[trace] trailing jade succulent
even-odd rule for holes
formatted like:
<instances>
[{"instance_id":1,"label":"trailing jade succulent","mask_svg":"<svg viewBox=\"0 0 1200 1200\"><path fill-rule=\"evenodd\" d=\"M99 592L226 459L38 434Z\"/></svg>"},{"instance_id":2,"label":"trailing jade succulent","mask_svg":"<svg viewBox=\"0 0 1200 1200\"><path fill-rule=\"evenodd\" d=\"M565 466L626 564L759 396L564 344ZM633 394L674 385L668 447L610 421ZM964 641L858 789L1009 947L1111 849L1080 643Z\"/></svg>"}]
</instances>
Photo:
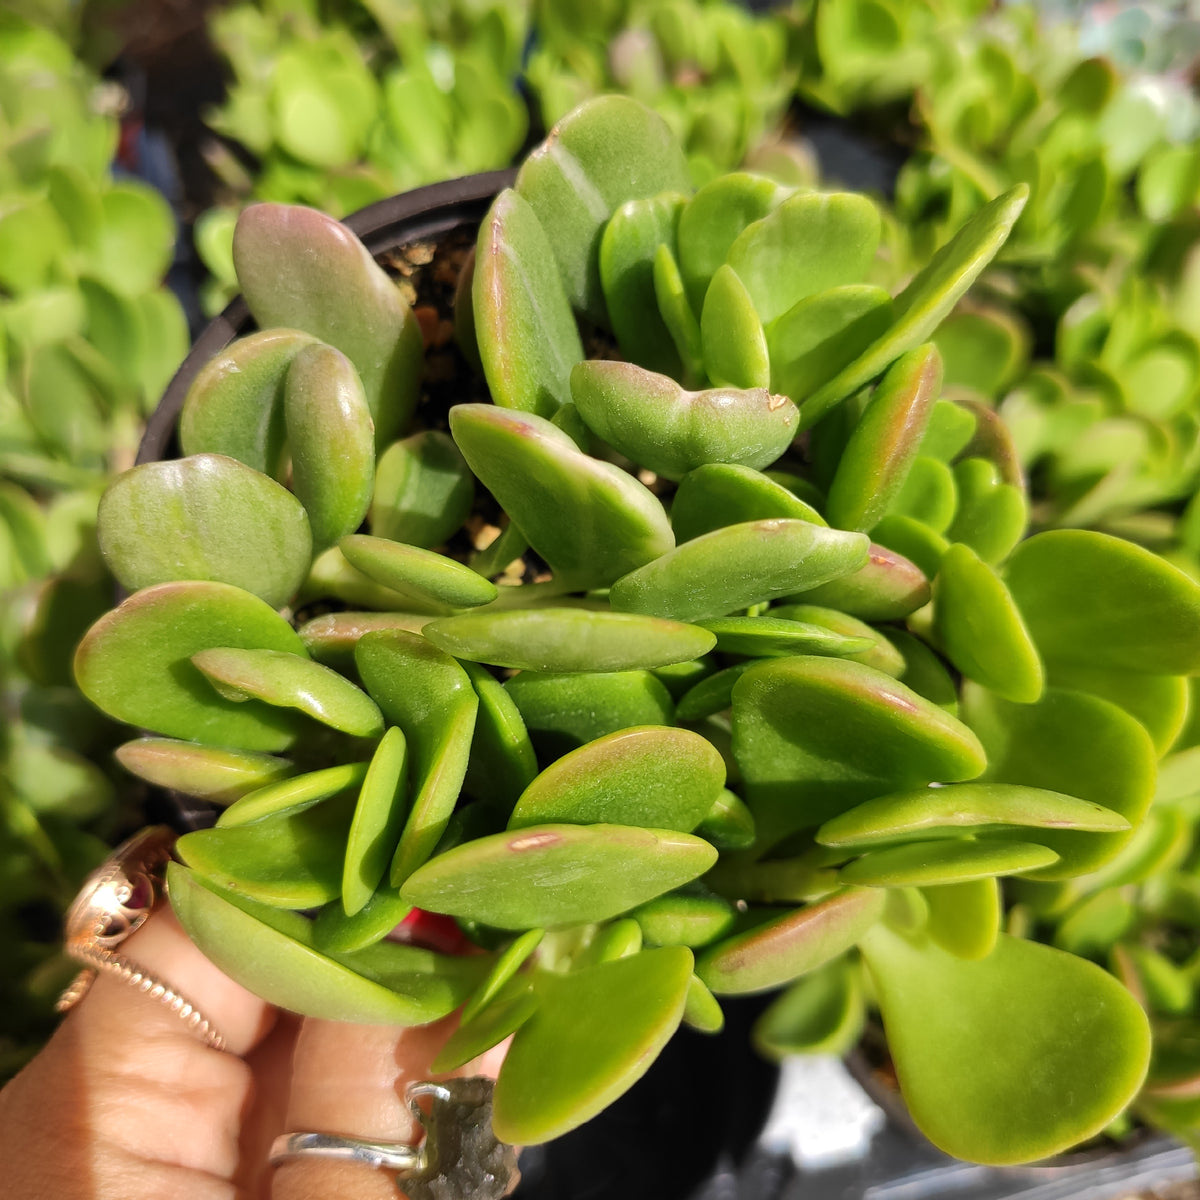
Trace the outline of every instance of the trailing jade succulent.
<instances>
[{"instance_id":1,"label":"trailing jade succulent","mask_svg":"<svg viewBox=\"0 0 1200 1200\"><path fill-rule=\"evenodd\" d=\"M767 1051L843 1048L877 1007L906 1102L923 1130L950 1153L995 1164L1040 1158L1100 1132L1138 1095L1152 1049L1145 1011L1115 977L1081 957L1029 939L1003 912L1002 876L1062 887L1118 858L1140 834L1155 789L1156 761L1183 722L1188 673L1200 670L1200 587L1149 551L1107 535L1070 529L1027 536L1027 494L995 412L941 398L942 357L928 339L1003 243L1025 199L1019 188L983 208L894 296L874 284L880 215L862 196L799 191L744 173L691 188L685 154L660 119L632 100L606 96L568 114L493 202L461 273L453 321L463 352L447 386L448 316L416 318L395 283L343 226L311 210L260 204L241 216L233 246L240 287L260 329L219 352L194 378L178 426L182 458L138 466L114 482L100 506L100 548L131 596L92 627L75 657L78 686L103 711L147 732L117 751L131 772L219 807L214 827L184 834L168 878L172 902L190 936L219 966L270 1001L312 1016L406 1024L463 1011L435 1066L448 1069L513 1035L494 1098L497 1134L526 1145L556 1137L595 1114L638 1079L678 1026L720 1029L722 996L786 988L755 1034ZM454 956L397 939L415 912L450 918L480 952ZM956 481L931 524L918 473Z\"/></svg>"}]
</instances>

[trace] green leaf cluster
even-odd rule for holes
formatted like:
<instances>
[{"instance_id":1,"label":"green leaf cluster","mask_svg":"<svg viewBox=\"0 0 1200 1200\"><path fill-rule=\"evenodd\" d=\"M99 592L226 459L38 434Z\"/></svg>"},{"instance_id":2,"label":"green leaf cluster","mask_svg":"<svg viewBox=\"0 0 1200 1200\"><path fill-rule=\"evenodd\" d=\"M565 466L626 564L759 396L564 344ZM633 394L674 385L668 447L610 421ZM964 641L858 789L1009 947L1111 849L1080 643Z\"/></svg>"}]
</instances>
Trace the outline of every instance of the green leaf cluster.
<instances>
[{"instance_id":1,"label":"green leaf cluster","mask_svg":"<svg viewBox=\"0 0 1200 1200\"><path fill-rule=\"evenodd\" d=\"M216 827L182 837L170 893L185 928L221 967L285 1008L348 1020L431 1021L465 1003L465 1018L436 1065L450 1069L514 1034L496 1092L497 1133L522 1144L555 1137L591 1117L639 1077L681 1021L711 1032L722 1024L719 996L787 987L755 1034L767 1051L845 1048L863 1023L869 993L880 1009L906 1099L922 1128L949 1152L995 1164L1041 1157L1099 1132L1138 1094L1150 1056L1149 1024L1134 997L1106 971L1004 925L998 880L1011 875L1053 888L1110 866L1143 836L1160 757L1180 731L1188 675L1200 669L1200 586L1145 549L1102 533L1057 530L1025 538L1028 498L996 414L941 396L942 355L927 339L1003 241L1023 197L1009 195L968 224L899 295L874 302L888 317L831 368L826 337L803 376L773 338L782 319L816 298L827 312L800 328L844 331L842 295L872 293L877 213L859 196L788 192L741 174L691 192L683 152L659 117L629 99L603 98L568 115L483 220L469 302L491 403L457 403L447 417L418 402L411 315L393 282L331 220L276 204L248 210L235 239L243 288L263 328L222 352L194 383L180 425L187 458L135 468L112 485L101 508L100 546L133 595L91 627L74 660L79 688L102 711L150 732L119 751L135 775L222 806ZM624 295L662 321L659 350L687 370L671 321L696 324L702 387L636 363L584 357L583 344L621 346ZM487 953L459 960L382 940L413 908L448 915ZM766 368L812 381L787 394L709 363L747 364L727 325L763 331ZM332 467L307 450L319 440L348 447ZM642 290L614 290L612 262L625 264ZM733 315L704 329L710 303ZM394 387L371 385L392 362Z\"/></svg>"}]
</instances>

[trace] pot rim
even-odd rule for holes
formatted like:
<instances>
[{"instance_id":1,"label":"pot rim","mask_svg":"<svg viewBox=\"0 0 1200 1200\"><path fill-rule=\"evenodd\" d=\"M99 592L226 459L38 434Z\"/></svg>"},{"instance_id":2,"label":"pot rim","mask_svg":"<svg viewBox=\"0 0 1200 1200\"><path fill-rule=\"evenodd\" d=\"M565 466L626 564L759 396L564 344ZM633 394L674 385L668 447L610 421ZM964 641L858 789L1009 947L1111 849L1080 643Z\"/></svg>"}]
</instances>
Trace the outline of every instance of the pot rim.
<instances>
[{"instance_id":1,"label":"pot rim","mask_svg":"<svg viewBox=\"0 0 1200 1200\"><path fill-rule=\"evenodd\" d=\"M516 181L515 167L461 177L416 188L371 204L342 219L342 223L358 236L375 258L401 244L441 237L464 225L481 221L496 194ZM240 294L202 330L169 382L148 421L138 449L135 466L164 459L186 396L199 371L221 350L253 329L254 322Z\"/></svg>"}]
</instances>

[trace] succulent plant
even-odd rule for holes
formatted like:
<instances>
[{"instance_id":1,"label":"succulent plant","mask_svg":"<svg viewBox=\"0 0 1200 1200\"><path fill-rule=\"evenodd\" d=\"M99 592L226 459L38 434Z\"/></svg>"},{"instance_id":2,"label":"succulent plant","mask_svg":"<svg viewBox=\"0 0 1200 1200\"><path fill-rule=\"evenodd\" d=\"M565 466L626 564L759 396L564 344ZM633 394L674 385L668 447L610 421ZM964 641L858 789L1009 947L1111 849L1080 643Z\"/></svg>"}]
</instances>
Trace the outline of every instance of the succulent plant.
<instances>
[{"instance_id":1,"label":"succulent plant","mask_svg":"<svg viewBox=\"0 0 1200 1200\"><path fill-rule=\"evenodd\" d=\"M1036 1159L1098 1133L1139 1093L1151 1051L1147 1017L1131 993L1095 963L1004 928L1001 876L1061 886L1113 863L1143 834L1159 757L1178 735L1200 653L1200 586L1148 550L1105 534L1066 529L1026 536L1029 504L1008 434L993 410L941 398L942 357L928 339L1002 245L1025 200L1019 188L983 208L894 297L873 284L881 217L863 196L795 190L740 173L692 189L684 151L660 119L631 99L604 97L567 115L492 204L460 280L454 321L465 354L446 384L446 319L422 323L436 367L422 378L422 331L397 286L343 226L313 211L266 203L243 213L233 245L240 286L260 329L218 353L194 379L178 427L183 458L138 466L111 485L100 507L99 546L131 596L92 627L75 657L78 686L105 713L145 731L117 752L132 773L220 807L214 827L184 834L168 879L173 906L192 938L218 965L277 1005L333 1019L425 1023L462 1007L461 1022L434 1065L449 1068L514 1034L495 1093L496 1132L515 1143L544 1142L589 1119L639 1077L679 1024L719 1029L721 996L788 987L756 1034L768 1050L842 1047L877 1006L905 1097L922 1130L950 1153L994 1164ZM392 934L438 913L437 950ZM931 521L924 477L953 480ZM445 954L464 934L482 953Z\"/></svg>"},{"instance_id":2,"label":"succulent plant","mask_svg":"<svg viewBox=\"0 0 1200 1200\"><path fill-rule=\"evenodd\" d=\"M57 948L56 918L128 815L105 768L113 729L73 691L70 650L89 624L111 604L112 585L94 545L95 508L108 475L132 464L142 421L188 346L187 324L175 298L160 284L173 255L174 221L165 200L140 181L114 178L111 167L118 140L117 94L77 58L79 8L42 5L25 17L11 7L0 18L0 436L0 828L0 943L9 969L0 985L0 1077L18 1067L53 1026L53 997L72 969Z\"/></svg>"}]
</instances>

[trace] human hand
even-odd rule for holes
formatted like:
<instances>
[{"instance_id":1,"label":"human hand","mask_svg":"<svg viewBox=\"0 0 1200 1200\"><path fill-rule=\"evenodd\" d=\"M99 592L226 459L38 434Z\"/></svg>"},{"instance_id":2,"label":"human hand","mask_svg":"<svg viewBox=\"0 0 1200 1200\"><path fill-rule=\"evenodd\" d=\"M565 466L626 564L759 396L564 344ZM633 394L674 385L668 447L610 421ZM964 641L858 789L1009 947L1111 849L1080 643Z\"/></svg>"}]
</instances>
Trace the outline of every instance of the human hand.
<instances>
[{"instance_id":1,"label":"human hand","mask_svg":"<svg viewBox=\"0 0 1200 1200\"><path fill-rule=\"evenodd\" d=\"M162 1200L321 1200L344 1195L360 1200L398 1200L394 1174L325 1158L297 1158L273 1168L266 1163L272 1140L282 1132L312 1130L383 1142L417 1142L421 1132L403 1096L408 1083L433 1078L429 1065L454 1028L455 1016L424 1027L363 1026L295 1017L275 1010L220 972L191 943L168 908L162 908L121 946L121 952L194 1003L226 1039L226 1051L211 1050L162 1002L103 972L37 1058L0 1093L0 1152L8 1200ZM450 1075L496 1075L503 1053L498 1047Z\"/></svg>"}]
</instances>

